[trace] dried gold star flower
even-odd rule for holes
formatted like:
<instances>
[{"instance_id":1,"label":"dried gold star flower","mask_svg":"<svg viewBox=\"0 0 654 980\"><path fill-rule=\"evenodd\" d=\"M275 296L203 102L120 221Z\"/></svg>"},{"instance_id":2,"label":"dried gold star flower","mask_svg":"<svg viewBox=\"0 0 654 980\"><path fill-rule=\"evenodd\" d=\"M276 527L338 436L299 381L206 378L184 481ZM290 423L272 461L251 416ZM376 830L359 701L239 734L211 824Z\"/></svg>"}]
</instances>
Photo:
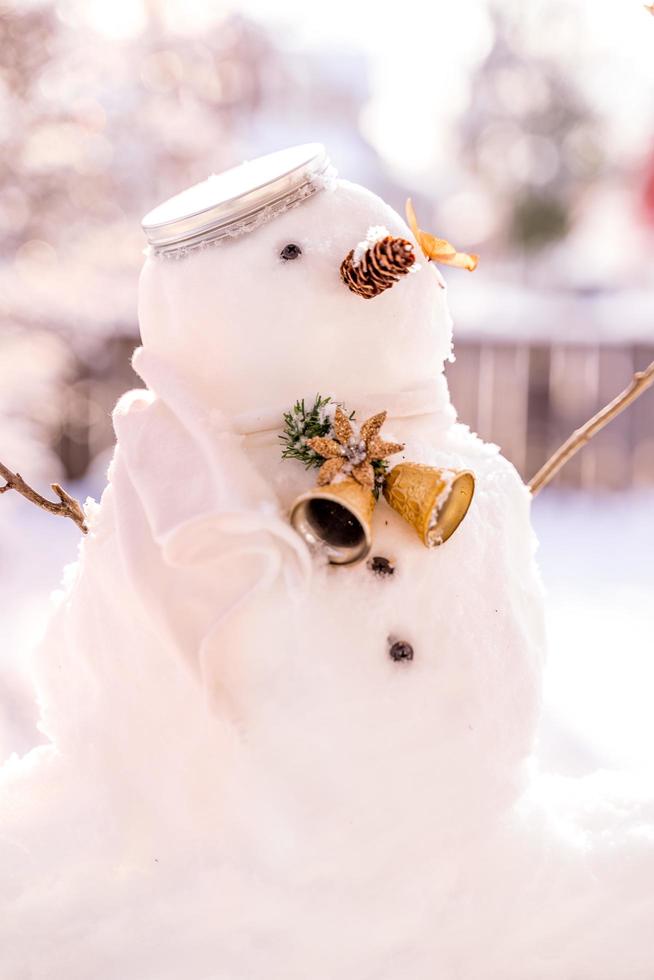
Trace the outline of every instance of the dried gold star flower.
<instances>
[{"instance_id":1,"label":"dried gold star flower","mask_svg":"<svg viewBox=\"0 0 654 980\"><path fill-rule=\"evenodd\" d=\"M385 411L375 415L362 424L360 431L356 433L351 422L341 408L337 406L332 426L335 438L323 437L314 437L306 441L307 445L326 460L318 472L318 485L330 484L338 474L350 476L362 485L372 490L375 483L375 472L372 464L402 450L405 445L384 441L378 436L387 414Z\"/></svg>"},{"instance_id":2,"label":"dried gold star flower","mask_svg":"<svg viewBox=\"0 0 654 980\"><path fill-rule=\"evenodd\" d=\"M420 229L417 222L417 218L410 197L406 203L406 213L407 221L425 256L428 260L456 267L474 271L478 264L478 255L459 252L448 241L436 237Z\"/></svg>"}]
</instances>

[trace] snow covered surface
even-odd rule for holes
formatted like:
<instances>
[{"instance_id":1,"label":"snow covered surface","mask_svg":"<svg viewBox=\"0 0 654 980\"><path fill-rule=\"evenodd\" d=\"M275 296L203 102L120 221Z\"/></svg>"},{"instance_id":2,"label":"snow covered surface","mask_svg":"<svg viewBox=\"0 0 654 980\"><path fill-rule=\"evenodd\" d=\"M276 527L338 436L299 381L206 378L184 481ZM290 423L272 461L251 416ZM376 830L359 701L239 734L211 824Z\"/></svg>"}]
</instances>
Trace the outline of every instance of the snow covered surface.
<instances>
[{"instance_id":1,"label":"snow covered surface","mask_svg":"<svg viewBox=\"0 0 654 980\"><path fill-rule=\"evenodd\" d=\"M653 768L654 714L651 710L651 693L654 683L654 495L645 491L593 496L581 493L563 493L547 487L534 502L533 517L540 544L538 557L545 584L549 643L548 665L545 674L545 711L540 734L540 754L543 767L579 775L601 767Z\"/></svg>"}]
</instances>

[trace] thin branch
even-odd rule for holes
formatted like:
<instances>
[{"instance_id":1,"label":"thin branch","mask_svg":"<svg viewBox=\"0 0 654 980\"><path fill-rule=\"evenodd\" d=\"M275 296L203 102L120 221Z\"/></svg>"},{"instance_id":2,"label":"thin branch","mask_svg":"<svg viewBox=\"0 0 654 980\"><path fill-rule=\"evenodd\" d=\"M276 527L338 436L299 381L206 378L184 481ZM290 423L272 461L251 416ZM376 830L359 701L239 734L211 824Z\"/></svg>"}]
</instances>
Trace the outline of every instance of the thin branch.
<instances>
[{"instance_id":1,"label":"thin branch","mask_svg":"<svg viewBox=\"0 0 654 980\"><path fill-rule=\"evenodd\" d=\"M71 496L56 482L50 485L59 498L59 503L48 500L28 485L18 473L14 473L0 462L0 475L5 479L6 483L0 487L0 494L13 490L17 492L31 502L53 514L70 518L80 529L85 535L88 530L85 521L85 517L81 506L77 500Z\"/></svg>"},{"instance_id":2,"label":"thin branch","mask_svg":"<svg viewBox=\"0 0 654 980\"><path fill-rule=\"evenodd\" d=\"M626 389L581 427L573 432L563 445L558 449L530 481L529 486L533 496L547 485L566 463L595 435L650 387L654 384L654 361L642 371L635 373L631 382Z\"/></svg>"}]
</instances>

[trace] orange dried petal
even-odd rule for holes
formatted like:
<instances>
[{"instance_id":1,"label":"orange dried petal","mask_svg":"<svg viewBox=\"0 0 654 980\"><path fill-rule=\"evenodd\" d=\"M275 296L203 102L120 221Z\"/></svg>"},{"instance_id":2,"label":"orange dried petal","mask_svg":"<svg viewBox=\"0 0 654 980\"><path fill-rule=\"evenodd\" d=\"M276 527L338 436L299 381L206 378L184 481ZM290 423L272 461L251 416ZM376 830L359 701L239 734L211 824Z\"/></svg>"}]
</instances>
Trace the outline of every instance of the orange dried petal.
<instances>
[{"instance_id":1,"label":"orange dried petal","mask_svg":"<svg viewBox=\"0 0 654 980\"><path fill-rule=\"evenodd\" d=\"M410 198L406 203L406 211L407 221L419 244L426 258L439 263L474 271L478 264L478 255L459 252L448 241L421 230L418 226L414 209Z\"/></svg>"},{"instance_id":2,"label":"orange dried petal","mask_svg":"<svg viewBox=\"0 0 654 980\"><path fill-rule=\"evenodd\" d=\"M417 218L412 203L411 198L407 198L405 209L407 222L416 239L419 241L420 237L420 230L417 222Z\"/></svg>"},{"instance_id":3,"label":"orange dried petal","mask_svg":"<svg viewBox=\"0 0 654 980\"><path fill-rule=\"evenodd\" d=\"M474 271L477 267L479 259L479 255L460 252L455 252L452 256L436 258L436 261L458 268L466 269L468 271Z\"/></svg>"}]
</instances>

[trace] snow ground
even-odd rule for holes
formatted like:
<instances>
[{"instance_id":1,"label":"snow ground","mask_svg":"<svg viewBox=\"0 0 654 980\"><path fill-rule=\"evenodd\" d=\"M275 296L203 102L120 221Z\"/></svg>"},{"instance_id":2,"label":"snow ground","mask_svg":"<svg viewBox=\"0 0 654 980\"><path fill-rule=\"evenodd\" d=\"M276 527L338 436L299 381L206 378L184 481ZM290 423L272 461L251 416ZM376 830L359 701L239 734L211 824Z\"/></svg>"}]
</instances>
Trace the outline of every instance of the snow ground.
<instances>
[{"instance_id":1,"label":"snow ground","mask_svg":"<svg viewBox=\"0 0 654 980\"><path fill-rule=\"evenodd\" d=\"M651 491L593 496L577 493L560 493L548 488L534 502L533 519L540 542L539 561L547 593L549 660L545 680L545 711L541 727L540 750L542 766L572 775L588 772L598 767L654 767L654 714L651 707L654 682L654 495Z\"/></svg>"},{"instance_id":2,"label":"snow ground","mask_svg":"<svg viewBox=\"0 0 654 980\"><path fill-rule=\"evenodd\" d=\"M539 559L546 588L550 654L546 675L544 712L539 741L539 756L544 769L574 776L598 768L651 767L654 742L654 712L650 709L654 679L654 493L597 496L558 492L549 488L534 502L534 522L540 541ZM30 652L42 632L48 615L49 595L58 586L63 565L75 559L80 534L71 522L51 517L8 493L0 501L0 759L13 751L21 753L43 739L36 728L36 713L29 680ZM81 485L68 487L80 499L101 494L102 472Z\"/></svg>"}]
</instances>

